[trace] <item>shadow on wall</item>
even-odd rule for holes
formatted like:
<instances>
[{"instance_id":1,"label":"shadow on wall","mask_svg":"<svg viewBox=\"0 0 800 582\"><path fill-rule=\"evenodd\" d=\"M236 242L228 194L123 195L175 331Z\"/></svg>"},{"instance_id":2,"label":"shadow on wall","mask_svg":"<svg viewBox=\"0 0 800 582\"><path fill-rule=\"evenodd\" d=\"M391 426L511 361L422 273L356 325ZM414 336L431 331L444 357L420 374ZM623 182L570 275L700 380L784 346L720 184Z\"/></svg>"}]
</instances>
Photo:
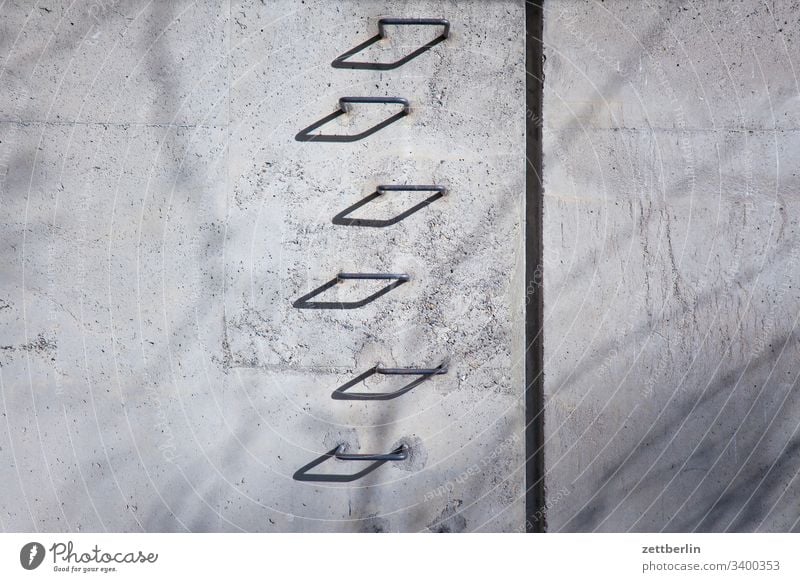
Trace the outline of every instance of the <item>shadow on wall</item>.
<instances>
[{"instance_id":1,"label":"shadow on wall","mask_svg":"<svg viewBox=\"0 0 800 582\"><path fill-rule=\"evenodd\" d=\"M800 389L797 384L798 335L793 332L774 336L770 342L774 349L753 359L746 365L720 376L703 390L692 386L690 390L672 385L653 387L667 398L675 392L677 398L638 442L621 455L597 481L599 488L558 531L638 531L701 532L800 531L800 509L794 501L800 493L800 430L796 412L800 407ZM628 443L637 440L626 431ZM781 383L779 375L790 379Z\"/></svg>"},{"instance_id":2,"label":"shadow on wall","mask_svg":"<svg viewBox=\"0 0 800 582\"><path fill-rule=\"evenodd\" d=\"M581 504L562 511L566 517L559 531L800 531L800 434L798 422L800 403L797 369L800 349L793 306L783 307L786 319L764 333L766 349L758 353L747 326L766 327L758 314L770 300L745 293L744 289L756 290L763 273L756 268L737 274L734 289L713 285L694 295L677 273L666 273L652 284L663 287L663 301L652 301L650 314L636 322L621 345L615 340L605 341L560 379L558 386L603 384L595 379L598 361L605 362L616 353L637 356L642 342L663 319L688 317L686 328L666 323L665 350L670 373L661 373L652 389L656 398L634 402L638 414L651 405L652 426L625 425L618 435L608 434L614 440L596 445L609 462L591 484L577 482L586 492ZM724 313L728 308L742 326L729 334L726 344L710 346L692 318L693 312ZM631 229L631 237L645 237L649 219L671 211L666 201L644 199L633 203L631 212L638 229ZM591 279L599 258L614 255L613 241L607 241L597 252L585 257L561 280L562 287ZM652 26L637 39L643 47L664 45L660 39L670 34L666 13L675 8L666 4ZM672 202L693 194L693 178L679 177L674 183L653 188L654 192L668 192ZM614 75L591 97L611 101L620 96L627 81ZM636 71L645 60L638 52L621 65L622 71ZM796 241L765 248L775 258L785 257ZM608 416L631 407L616 399L608 403ZM719 173L716 160L704 167L696 166L694 174ZM635 394L631 376L647 377L648 370L625 377L626 394ZM583 133L564 132L564 152ZM662 229L652 245L668 245L670 234ZM741 304L733 308L721 305L720 297L732 297ZM665 270L658 257L645 267ZM576 119L591 119L589 110L576 112ZM677 386L665 376L683 377L683 385ZM602 458L580 461L581 465L602 462ZM686 342L676 348L676 339L686 338ZM721 151L724 160L733 152ZM657 164L664 162L656 150ZM638 159L635 150L628 158Z\"/></svg>"}]
</instances>

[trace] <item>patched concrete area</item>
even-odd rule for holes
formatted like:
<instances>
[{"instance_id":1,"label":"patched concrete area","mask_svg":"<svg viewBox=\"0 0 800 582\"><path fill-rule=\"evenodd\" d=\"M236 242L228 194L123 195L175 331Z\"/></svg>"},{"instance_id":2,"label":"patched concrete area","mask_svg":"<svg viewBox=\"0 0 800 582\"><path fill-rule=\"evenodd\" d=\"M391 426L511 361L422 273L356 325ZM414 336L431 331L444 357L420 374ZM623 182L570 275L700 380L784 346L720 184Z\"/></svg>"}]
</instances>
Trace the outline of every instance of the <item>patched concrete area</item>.
<instances>
[{"instance_id":1,"label":"patched concrete area","mask_svg":"<svg viewBox=\"0 0 800 582\"><path fill-rule=\"evenodd\" d=\"M349 1L143 2L111 1L5 3L0 12L0 178L2 237L0 241L0 435L0 529L11 531L506 531L524 528L524 425L522 371L524 140L524 2ZM333 69L332 60L375 35L380 16L441 16L451 21L451 37L394 70ZM369 137L348 143L297 142L297 133L335 111L345 95L407 97L412 111ZM333 223L332 219L374 192L378 184L444 184L448 194L385 228ZM405 272L412 279L359 309L296 309L293 302L342 272ZM334 400L333 391L373 367L435 367L446 362L449 370L391 401ZM344 442L349 453L387 452L407 443L411 455L349 483L296 480L296 471ZM389 39L364 49L365 60L395 61L440 34L437 28L391 29ZM389 220L425 199L430 192L389 193L352 213L360 220ZM396 113L391 106L358 105L321 131L351 135ZM383 283L352 282L327 291L320 301L355 301L378 290ZM354 391L391 391L414 378L372 375ZM351 473L365 465L329 459L315 473Z\"/></svg>"},{"instance_id":2,"label":"patched concrete area","mask_svg":"<svg viewBox=\"0 0 800 582\"><path fill-rule=\"evenodd\" d=\"M800 526L800 455L797 315L799 303L798 163L800 156L797 27L800 9L795 2L586 2L555 0L547 3L545 23L544 189L545 342L548 521L549 531L797 531Z\"/></svg>"}]
</instances>

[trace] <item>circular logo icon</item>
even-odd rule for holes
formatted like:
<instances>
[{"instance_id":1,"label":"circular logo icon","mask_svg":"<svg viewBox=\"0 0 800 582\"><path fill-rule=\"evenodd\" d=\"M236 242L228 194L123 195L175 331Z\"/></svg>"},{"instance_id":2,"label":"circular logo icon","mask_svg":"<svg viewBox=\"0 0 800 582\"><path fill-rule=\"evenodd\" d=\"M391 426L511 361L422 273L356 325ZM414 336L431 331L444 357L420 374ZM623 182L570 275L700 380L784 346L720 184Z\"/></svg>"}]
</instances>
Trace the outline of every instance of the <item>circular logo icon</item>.
<instances>
[{"instance_id":1,"label":"circular logo icon","mask_svg":"<svg viewBox=\"0 0 800 582\"><path fill-rule=\"evenodd\" d=\"M24 545L20 553L20 562L23 568L27 570L32 570L40 566L44 559L45 555L45 549L43 545L37 542L31 542Z\"/></svg>"}]
</instances>

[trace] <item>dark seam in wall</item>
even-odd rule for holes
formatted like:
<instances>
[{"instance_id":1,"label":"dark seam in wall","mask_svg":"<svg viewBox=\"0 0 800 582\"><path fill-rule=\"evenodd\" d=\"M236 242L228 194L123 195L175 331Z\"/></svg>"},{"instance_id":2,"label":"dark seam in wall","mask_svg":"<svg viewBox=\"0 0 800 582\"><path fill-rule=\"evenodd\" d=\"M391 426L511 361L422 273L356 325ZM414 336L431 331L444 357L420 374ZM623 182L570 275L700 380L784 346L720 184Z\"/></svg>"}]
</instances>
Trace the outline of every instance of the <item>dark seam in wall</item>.
<instances>
[{"instance_id":1,"label":"dark seam in wall","mask_svg":"<svg viewBox=\"0 0 800 582\"><path fill-rule=\"evenodd\" d=\"M526 497L525 501L526 533L546 532L546 515L544 447L543 318L543 262L542 234L543 204L542 169L543 165L542 136L543 68L543 35L544 0L527 0L526 5L526 40L525 55L526 77L526 142L525 273L526 284L525 291L525 399L526 421L525 437L526 457Z\"/></svg>"}]
</instances>

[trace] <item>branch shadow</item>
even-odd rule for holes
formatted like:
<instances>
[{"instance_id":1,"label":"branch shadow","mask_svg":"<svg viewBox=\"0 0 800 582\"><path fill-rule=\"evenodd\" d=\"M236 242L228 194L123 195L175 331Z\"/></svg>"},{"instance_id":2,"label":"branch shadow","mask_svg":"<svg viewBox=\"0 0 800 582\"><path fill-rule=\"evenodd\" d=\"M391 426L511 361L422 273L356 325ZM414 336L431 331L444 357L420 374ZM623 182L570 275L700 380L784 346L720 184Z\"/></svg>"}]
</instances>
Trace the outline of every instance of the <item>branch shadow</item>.
<instances>
[{"instance_id":1,"label":"branch shadow","mask_svg":"<svg viewBox=\"0 0 800 582\"><path fill-rule=\"evenodd\" d=\"M764 368L770 368L777 363L773 354L765 353L720 375L698 395L670 407L670 411L652 426L638 446L628 448L598 479L597 494L568 520L560 531L578 532L605 531L719 532L724 531L748 532L774 528L774 519L764 526L772 514L778 513L800 522L796 508L789 499L781 504L786 480L797 474L800 463L800 432L791 418L795 407L786 400L784 406L764 411L774 415L772 420L760 422L751 412L737 413L736 406L756 406L773 395L761 391L749 392L744 388L752 384ZM716 417L724 413L725 421L717 420L719 428L699 435L692 433L692 420ZM769 451L769 444L783 440L780 418L795 428L782 451L777 454ZM626 507L650 502L637 523L622 515ZM771 340L774 345L784 345L791 340L793 334L782 334ZM647 467L632 487L628 471L636 471L635 467ZM789 396L798 393L796 381L789 390ZM728 458L738 448L736 465ZM735 397L725 401L731 391L736 392ZM675 452L687 447L687 453ZM773 508L765 509L772 502Z\"/></svg>"}]
</instances>

